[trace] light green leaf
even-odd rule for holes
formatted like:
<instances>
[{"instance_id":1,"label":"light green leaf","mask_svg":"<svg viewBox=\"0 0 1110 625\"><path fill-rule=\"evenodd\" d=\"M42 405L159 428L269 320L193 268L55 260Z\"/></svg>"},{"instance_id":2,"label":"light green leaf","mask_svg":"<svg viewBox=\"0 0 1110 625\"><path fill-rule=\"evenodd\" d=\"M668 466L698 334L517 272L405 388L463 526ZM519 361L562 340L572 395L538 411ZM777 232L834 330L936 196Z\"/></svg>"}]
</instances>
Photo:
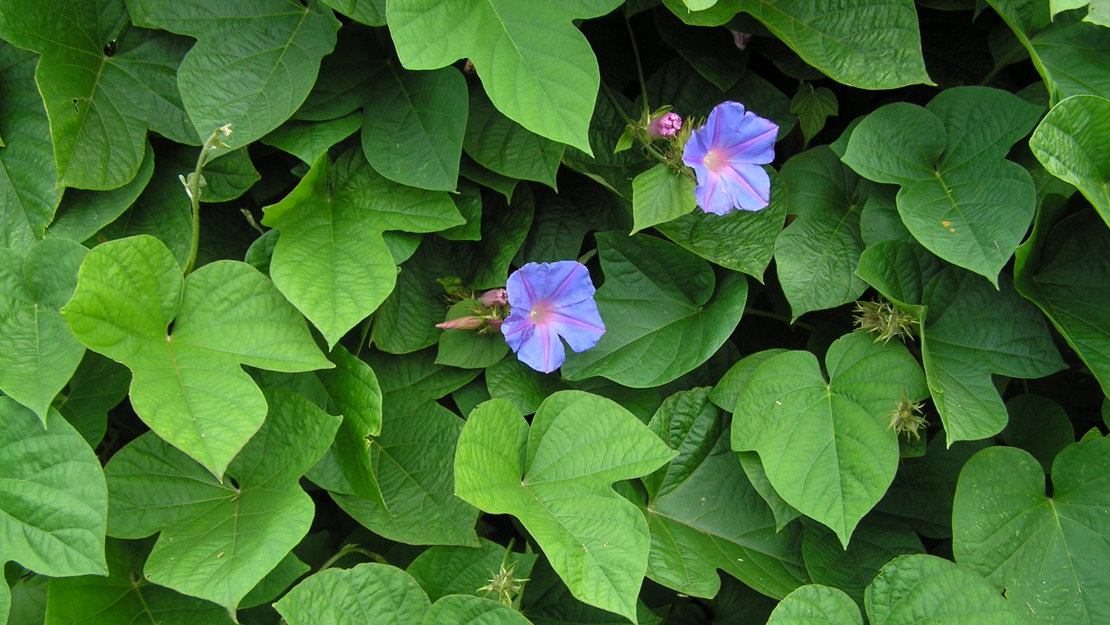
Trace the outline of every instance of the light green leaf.
<instances>
[{"instance_id":1,"label":"light green leaf","mask_svg":"<svg viewBox=\"0 0 1110 625\"><path fill-rule=\"evenodd\" d=\"M489 584L492 576L500 571L502 566L511 570L515 579L528 579L538 555L508 551L506 547L485 539L479 539L481 547L433 546L421 553L406 569L417 581L433 601L454 594L467 594L479 596L488 596L487 592L478 589Z\"/></svg>"},{"instance_id":2,"label":"light green leaf","mask_svg":"<svg viewBox=\"0 0 1110 625\"><path fill-rule=\"evenodd\" d=\"M464 422L448 409L427 399L414 406L391 400L388 390L385 395L385 408L381 434L371 444L371 465L386 504L384 508L374 501L352 495L350 487L341 483L322 483L342 509L357 521L379 535L398 542L423 545L432 544L478 546L474 528L478 511L455 495L451 468L454 462L454 450ZM411 401L427 395L416 385L399 391ZM375 367L383 379L383 391L388 388L381 367Z\"/></svg>"},{"instance_id":3,"label":"light green leaf","mask_svg":"<svg viewBox=\"0 0 1110 625\"><path fill-rule=\"evenodd\" d=\"M634 223L632 233L667 222L691 212L697 207L694 191L695 183L689 176L676 174L671 168L664 164L658 164L637 176L632 183L632 207Z\"/></svg>"},{"instance_id":4,"label":"light green leaf","mask_svg":"<svg viewBox=\"0 0 1110 625\"><path fill-rule=\"evenodd\" d=\"M524 596L522 611L534 625L629 625L629 618L591 606L576 599L545 559L540 559L533 571ZM662 619L639 601L637 605L636 622L640 625L661 625Z\"/></svg>"},{"instance_id":5,"label":"light green leaf","mask_svg":"<svg viewBox=\"0 0 1110 625\"><path fill-rule=\"evenodd\" d=\"M216 475L222 475L229 462L258 429L266 415L266 400L239 364L286 372L305 371L333 366L319 352L302 319L266 278L244 262L222 261L203 266L183 281L180 267L163 244L153 237L139 236L101 244L85 256L74 295L62 312L72 331L86 347L127 365L132 371L131 402L136 412L159 436L196 459ZM172 333L166 330L172 320Z\"/></svg>"},{"instance_id":6,"label":"light green leaf","mask_svg":"<svg viewBox=\"0 0 1110 625\"><path fill-rule=\"evenodd\" d=\"M806 61L840 83L867 89L887 89L918 83L931 84L923 63L916 8L911 0L741 0L739 7L759 20L774 34Z\"/></svg>"},{"instance_id":7,"label":"light green leaf","mask_svg":"<svg viewBox=\"0 0 1110 625\"><path fill-rule=\"evenodd\" d=\"M108 504L104 476L96 456L79 434L54 410L49 411L44 423L34 413L7 397L0 399L0 477L0 562L15 561L32 570L47 576L102 575L107 572L104 556L104 538Z\"/></svg>"},{"instance_id":8,"label":"light green leaf","mask_svg":"<svg viewBox=\"0 0 1110 625\"><path fill-rule=\"evenodd\" d=\"M34 0L9 0L0 7L0 37L16 45L42 54L34 76L48 113L59 185L100 190L120 187L134 178L144 156L147 128L184 144L198 142L195 133L190 132L178 89L176 71L188 47L187 41L164 32L132 28L123 0L92 3L81 0L65 0L44 5Z\"/></svg>"},{"instance_id":9,"label":"light green leaf","mask_svg":"<svg viewBox=\"0 0 1110 625\"><path fill-rule=\"evenodd\" d=\"M317 376L326 390L332 407L344 417L331 449L344 476L356 495L384 505L384 500L370 462L372 438L380 434L382 421L382 396L378 381L372 369L363 361L350 353L342 345L336 345L329 359L337 365L334 369L317 371Z\"/></svg>"},{"instance_id":10,"label":"light green leaf","mask_svg":"<svg viewBox=\"0 0 1110 625\"><path fill-rule=\"evenodd\" d=\"M773 611L766 625L862 625L863 621L858 607L849 596L837 588L814 584L810 584L797 589L784 598Z\"/></svg>"},{"instance_id":11,"label":"light green leaf","mask_svg":"<svg viewBox=\"0 0 1110 625\"><path fill-rule=\"evenodd\" d=\"M1021 616L993 587L977 575L948 560L931 555L915 554L897 558L886 565L866 591L865 608L871 625L930 625L937 623L956 625L1014 625L1021 622Z\"/></svg>"},{"instance_id":12,"label":"light green leaf","mask_svg":"<svg viewBox=\"0 0 1110 625\"><path fill-rule=\"evenodd\" d=\"M493 399L473 410L459 439L455 463L455 487L459 496L489 513L508 513L517 517L537 542L571 592L581 601L636 620L636 599L646 566L649 545L648 524L634 505L611 491L612 482L641 476L663 465L674 454L632 414L611 401L579 391L562 391L545 399L530 426L508 401Z\"/></svg>"},{"instance_id":13,"label":"light green leaf","mask_svg":"<svg viewBox=\"0 0 1110 625\"><path fill-rule=\"evenodd\" d=\"M1110 100L1090 95L1078 95L1067 98L1054 107L1040 123L1029 141L1031 151L1050 173L1076 186L1110 226Z\"/></svg>"},{"instance_id":14,"label":"light green leaf","mask_svg":"<svg viewBox=\"0 0 1110 625\"><path fill-rule=\"evenodd\" d=\"M154 151L148 142L142 161L134 178L123 186L107 191L93 191L73 189L66 192L52 222L46 232L46 236L64 238L79 242L83 242L94 236L96 232L115 220L132 206L150 181L154 171Z\"/></svg>"},{"instance_id":15,"label":"light green leaf","mask_svg":"<svg viewBox=\"0 0 1110 625\"><path fill-rule=\"evenodd\" d=\"M83 246L68 240L40 241L29 248L25 255L6 248L0 248L0 391L33 410L45 425L48 407L78 366L85 350L73 335L58 311L69 298L77 282L77 271L87 251Z\"/></svg>"},{"instance_id":16,"label":"light green leaf","mask_svg":"<svg viewBox=\"0 0 1110 625\"><path fill-rule=\"evenodd\" d=\"M903 185L897 196L898 211L907 228L922 245L941 258L984 276L997 286L998 275L1029 227L1037 201L1033 181L1025 169L1003 158L1013 144L1030 130L1041 110L1007 92L979 87L946 89L924 109L904 102L885 106L866 117L852 133L842 160L862 175L876 181Z\"/></svg>"},{"instance_id":17,"label":"light green leaf","mask_svg":"<svg viewBox=\"0 0 1110 625\"><path fill-rule=\"evenodd\" d=\"M865 588L888 561L897 556L913 553L923 553L925 549L919 537L908 525L866 517L858 526L847 549L843 548L833 532L817 524L807 524L802 544L806 568L813 582L838 588L846 593L859 605L863 605Z\"/></svg>"},{"instance_id":18,"label":"light green leaf","mask_svg":"<svg viewBox=\"0 0 1110 625\"><path fill-rule=\"evenodd\" d=\"M197 42L185 56L177 73L177 84L198 138L205 139L218 127L231 123L233 133L225 142L233 148L245 146L274 129L291 116L306 98L316 79L321 59L333 50L340 22L328 11L311 2L308 6L294 0L257 0L247 3L225 3L213 5L202 0L127 0L134 24L148 28L159 28L196 38ZM244 24L249 24L251 36L243 36Z\"/></svg>"},{"instance_id":19,"label":"light green leaf","mask_svg":"<svg viewBox=\"0 0 1110 625\"><path fill-rule=\"evenodd\" d=\"M645 511L651 532L651 550L648 562L648 577L681 593L704 597L715 597L720 587L717 569L725 571L759 592L781 598L806 580L801 560L799 526L778 532L774 514L746 478L728 443L729 419L709 401L709 389L701 388L676 394L666 399L648 425L667 445L679 451L669 465L643 480L650 496Z\"/></svg>"},{"instance_id":20,"label":"light green leaf","mask_svg":"<svg viewBox=\"0 0 1110 625\"><path fill-rule=\"evenodd\" d=\"M289 120L260 139L262 142L294 155L305 163L310 165L329 149L362 127L362 117L355 112L343 117L323 121Z\"/></svg>"},{"instance_id":21,"label":"light green leaf","mask_svg":"<svg viewBox=\"0 0 1110 625\"><path fill-rule=\"evenodd\" d=\"M687 24L697 26L719 26L729 22L740 9L740 0L718 0L709 8L699 11L693 11L686 5L685 0L663 0L664 5Z\"/></svg>"},{"instance_id":22,"label":"light green leaf","mask_svg":"<svg viewBox=\"0 0 1110 625\"><path fill-rule=\"evenodd\" d=\"M796 215L796 219L779 234L775 244L775 255L779 280L791 307L791 313L794 320L807 312L835 307L856 300L867 286L855 273L863 247L859 226L860 210L873 185L858 177L840 162L829 148L822 146L800 154L790 159L782 170L783 183L788 191L787 212Z\"/></svg>"},{"instance_id":23,"label":"light green leaf","mask_svg":"<svg viewBox=\"0 0 1110 625\"><path fill-rule=\"evenodd\" d=\"M228 480L220 481L187 456L174 449L152 433L144 434L118 452L106 466L110 492L109 533L116 537L141 538L160 531L159 538L144 567L147 580L234 609L246 594L266 576L307 533L315 511L311 500L298 484L298 479L318 460L332 440L341 419L328 415L300 395L282 391L269 391L266 396L271 409L263 426L228 468Z\"/></svg>"},{"instance_id":24,"label":"light green leaf","mask_svg":"<svg viewBox=\"0 0 1110 625\"><path fill-rule=\"evenodd\" d=\"M596 293L596 299L602 319L607 322L607 331L596 346L584 352L569 354L561 372L568 380L578 380L593 376L602 376L626 386L645 388L671 381L703 364L727 339L740 320L747 294L746 277L729 271L718 282L710 265L675 245L652 237L603 233L597 235L599 253L606 280Z\"/></svg>"},{"instance_id":25,"label":"light green leaf","mask_svg":"<svg viewBox=\"0 0 1110 625\"><path fill-rule=\"evenodd\" d=\"M184 595L146 580L141 572L150 545L138 542L109 539L105 548L108 566L107 578L99 576L86 576L74 578L59 578L50 580L46 619L47 625L107 625L115 623L128 623L155 622L164 625L232 625L227 609L207 601Z\"/></svg>"},{"instance_id":26,"label":"light green leaf","mask_svg":"<svg viewBox=\"0 0 1110 625\"><path fill-rule=\"evenodd\" d=\"M1023 378L1041 377L1062 369L1064 365L1054 344L1044 319L1030 303L1015 292L1006 274L1002 274L998 291L975 276L950 267L934 277L926 287L922 300L928 309L922 334L922 358L933 402L941 417L948 445L961 440L975 440L995 435L1003 429L1008 417L1001 399L991 380L991 373Z\"/></svg>"},{"instance_id":27,"label":"light green leaf","mask_svg":"<svg viewBox=\"0 0 1110 625\"><path fill-rule=\"evenodd\" d=\"M791 351L769 358L754 371L736 402L732 427L732 448L738 451L751 450L758 452L770 482L786 502L835 531L845 548L858 521L878 502L893 479L899 462L897 433L888 428L888 416L901 400L918 401L927 395L924 378L915 359L899 343L877 344L864 334L852 333L835 341L824 358L830 379L826 382L816 358L808 351Z\"/></svg>"},{"instance_id":28,"label":"light green leaf","mask_svg":"<svg viewBox=\"0 0 1110 625\"><path fill-rule=\"evenodd\" d=\"M373 168L383 176L398 183L426 189L451 191L456 187L464 134L467 127L467 85L462 75L452 67L431 71L410 71L386 62L386 68L375 73L368 86L368 100L364 103L362 142L363 152Z\"/></svg>"},{"instance_id":29,"label":"light green leaf","mask_svg":"<svg viewBox=\"0 0 1110 625\"><path fill-rule=\"evenodd\" d=\"M361 23L373 26L382 26L386 24L386 0L323 0L323 2L339 12Z\"/></svg>"},{"instance_id":30,"label":"light green leaf","mask_svg":"<svg viewBox=\"0 0 1110 625\"><path fill-rule=\"evenodd\" d=\"M814 89L811 84L805 83L794 96L791 103L791 112L798 115L799 123L803 132L804 145L808 146L810 141L824 126L829 116L838 116L838 104L835 94L829 89L825 87Z\"/></svg>"},{"instance_id":31,"label":"light green leaf","mask_svg":"<svg viewBox=\"0 0 1110 625\"><path fill-rule=\"evenodd\" d=\"M1082 212L1060 222L1050 229L1038 221L1034 236L1018 250L1015 268L1015 284L1019 292L1038 306L1089 368L1102 387L1105 394L1110 394L1110 321L1107 317L1110 295L1110 232L1089 212Z\"/></svg>"},{"instance_id":32,"label":"light green leaf","mask_svg":"<svg viewBox=\"0 0 1110 625\"><path fill-rule=\"evenodd\" d=\"M1110 620L1110 587L1102 565L1110 555L1110 522L1110 439L1098 437L1082 441L1063 449L1052 464L1052 496L1046 497L1042 466L1024 450L997 446L977 453L963 468L956 492L953 513L953 551L960 565L986 576L993 585L1006 589L1006 596L1017 605L1027 609L1037 622L1093 625Z\"/></svg>"},{"instance_id":33,"label":"light green leaf","mask_svg":"<svg viewBox=\"0 0 1110 625\"><path fill-rule=\"evenodd\" d=\"M886 298L890 300L912 305L920 305L925 287L933 277L943 269L944 264L915 241L888 240L870 245L860 256L856 274Z\"/></svg>"},{"instance_id":34,"label":"light green leaf","mask_svg":"<svg viewBox=\"0 0 1110 625\"><path fill-rule=\"evenodd\" d=\"M0 245L22 251L39 239L50 222L62 196L63 189L56 185L57 175L48 119L34 80L37 56L0 42L0 100L5 104L0 109L0 131L8 142L0 152Z\"/></svg>"},{"instance_id":35,"label":"light green leaf","mask_svg":"<svg viewBox=\"0 0 1110 625\"><path fill-rule=\"evenodd\" d=\"M454 204L446 194L405 187L387 180L373 171L358 149L349 149L332 162L326 153L321 156L297 186L279 203L266 207L263 223L282 231L273 255L270 269L274 284L322 333L331 347L348 331L377 308L394 287L396 276L395 263L382 237L383 231L429 232L464 223Z\"/></svg>"},{"instance_id":36,"label":"light green leaf","mask_svg":"<svg viewBox=\"0 0 1110 625\"><path fill-rule=\"evenodd\" d=\"M383 564L367 563L348 569L331 568L312 575L291 590L273 606L290 625L317 625L321 623L332 625L364 625L373 621L391 625L421 625L425 612L431 606L428 597L413 578L401 569Z\"/></svg>"},{"instance_id":37,"label":"light green leaf","mask_svg":"<svg viewBox=\"0 0 1110 625\"><path fill-rule=\"evenodd\" d=\"M584 19L604 15L620 4L619 0L577 0L556 5L519 0L464 0L448 3L431 0L394 0L387 5L387 17L391 34L402 64L409 69L434 69L446 66L461 58L468 58L473 64L491 100L505 115L541 136L590 152L587 132L599 84L597 61L587 40L571 23L572 19Z\"/></svg>"},{"instance_id":38,"label":"light green leaf","mask_svg":"<svg viewBox=\"0 0 1110 625\"><path fill-rule=\"evenodd\" d=\"M788 195L781 176L772 169L768 171L771 182L770 201L768 206L757 212L735 210L723 216L697 211L657 226L657 230L682 247L715 264L747 274L762 282L765 269L770 262L774 251L776 238L783 229L787 211Z\"/></svg>"},{"instance_id":39,"label":"light green leaf","mask_svg":"<svg viewBox=\"0 0 1110 625\"><path fill-rule=\"evenodd\" d=\"M465 595L450 595L440 599L429 608L423 620L423 625L441 625L447 623L456 623L468 625L533 625L520 612L497 601Z\"/></svg>"},{"instance_id":40,"label":"light green leaf","mask_svg":"<svg viewBox=\"0 0 1110 625\"><path fill-rule=\"evenodd\" d=\"M469 96L469 112L463 146L466 154L483 167L507 177L540 182L554 188L556 183L555 178L565 146L532 132L499 112L480 90L472 89Z\"/></svg>"}]
</instances>

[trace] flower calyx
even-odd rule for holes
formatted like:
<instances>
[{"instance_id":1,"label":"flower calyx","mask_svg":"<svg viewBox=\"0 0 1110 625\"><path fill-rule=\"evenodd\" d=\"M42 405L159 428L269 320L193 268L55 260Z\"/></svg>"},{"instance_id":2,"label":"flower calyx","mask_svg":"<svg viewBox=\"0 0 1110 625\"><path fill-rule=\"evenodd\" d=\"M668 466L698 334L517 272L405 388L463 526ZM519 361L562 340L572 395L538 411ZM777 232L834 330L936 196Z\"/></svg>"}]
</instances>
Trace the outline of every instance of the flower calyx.
<instances>
[{"instance_id":1,"label":"flower calyx","mask_svg":"<svg viewBox=\"0 0 1110 625\"><path fill-rule=\"evenodd\" d=\"M897 337L904 342L906 336L913 336L918 319L914 314L901 310L889 301L857 301L854 310L855 314L854 325L859 329L875 336L874 341L886 343L892 338Z\"/></svg>"}]
</instances>

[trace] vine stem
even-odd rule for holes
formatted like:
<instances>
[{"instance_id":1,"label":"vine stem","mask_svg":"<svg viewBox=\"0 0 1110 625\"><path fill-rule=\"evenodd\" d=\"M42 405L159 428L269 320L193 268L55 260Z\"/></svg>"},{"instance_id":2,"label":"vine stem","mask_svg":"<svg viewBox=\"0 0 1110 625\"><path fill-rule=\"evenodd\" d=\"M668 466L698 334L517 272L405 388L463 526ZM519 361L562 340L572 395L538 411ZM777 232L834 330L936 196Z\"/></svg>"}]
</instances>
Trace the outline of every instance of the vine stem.
<instances>
[{"instance_id":1,"label":"vine stem","mask_svg":"<svg viewBox=\"0 0 1110 625\"><path fill-rule=\"evenodd\" d=\"M781 321L788 325L797 327L804 330L811 331L815 331L816 327L806 322L798 321L791 321L786 315L754 308L745 308L743 315L749 315L758 316L770 319Z\"/></svg>"},{"instance_id":2,"label":"vine stem","mask_svg":"<svg viewBox=\"0 0 1110 625\"><path fill-rule=\"evenodd\" d=\"M337 552L321 565L317 572L329 569L339 560L343 557L352 553L359 553L380 564L388 564L385 558L374 552L362 548L353 544L345 544Z\"/></svg>"},{"instance_id":3,"label":"vine stem","mask_svg":"<svg viewBox=\"0 0 1110 625\"><path fill-rule=\"evenodd\" d=\"M185 265L184 274L188 275L192 270L195 263L199 247L200 225L200 201L201 189L205 184L202 173L204 167L213 151L219 148L229 148L222 140L232 134L231 124L226 124L214 130L201 148L194 171L187 176L179 176L190 201L190 214L191 228L189 252Z\"/></svg>"},{"instance_id":4,"label":"vine stem","mask_svg":"<svg viewBox=\"0 0 1110 625\"><path fill-rule=\"evenodd\" d=\"M643 112L646 119L650 112L646 83L641 60L637 44L631 26L627 11L623 14L625 24L630 40L638 77L641 89L641 96L643 107Z\"/></svg>"}]
</instances>

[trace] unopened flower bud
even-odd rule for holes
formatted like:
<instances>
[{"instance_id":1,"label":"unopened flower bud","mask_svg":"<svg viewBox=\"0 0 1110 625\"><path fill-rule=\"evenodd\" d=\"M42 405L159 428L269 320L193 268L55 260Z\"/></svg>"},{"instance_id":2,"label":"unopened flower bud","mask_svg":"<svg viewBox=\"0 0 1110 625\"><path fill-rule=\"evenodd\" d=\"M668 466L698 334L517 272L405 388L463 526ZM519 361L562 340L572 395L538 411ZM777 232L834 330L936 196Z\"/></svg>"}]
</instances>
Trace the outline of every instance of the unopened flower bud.
<instances>
[{"instance_id":1,"label":"unopened flower bud","mask_svg":"<svg viewBox=\"0 0 1110 625\"><path fill-rule=\"evenodd\" d=\"M452 330L472 330L481 326L485 320L475 316L464 316L458 318L449 320L436 324L436 328Z\"/></svg>"},{"instance_id":2,"label":"unopened flower bud","mask_svg":"<svg viewBox=\"0 0 1110 625\"><path fill-rule=\"evenodd\" d=\"M496 318L492 318L488 320L488 326L495 330L499 330L501 326L504 322L504 319Z\"/></svg>"},{"instance_id":3,"label":"unopened flower bud","mask_svg":"<svg viewBox=\"0 0 1110 625\"><path fill-rule=\"evenodd\" d=\"M745 50L752 37L750 33L743 32L734 30L730 30L733 36L734 42L736 46L739 50Z\"/></svg>"},{"instance_id":4,"label":"unopened flower bud","mask_svg":"<svg viewBox=\"0 0 1110 625\"><path fill-rule=\"evenodd\" d=\"M499 288L486 291L480 296L478 302L484 306L503 306L508 305L508 300L507 291L503 288Z\"/></svg>"},{"instance_id":5,"label":"unopened flower bud","mask_svg":"<svg viewBox=\"0 0 1110 625\"><path fill-rule=\"evenodd\" d=\"M682 118L674 112L669 112L651 121L648 125L648 132L652 137L659 138L669 138L674 136L682 127Z\"/></svg>"}]
</instances>

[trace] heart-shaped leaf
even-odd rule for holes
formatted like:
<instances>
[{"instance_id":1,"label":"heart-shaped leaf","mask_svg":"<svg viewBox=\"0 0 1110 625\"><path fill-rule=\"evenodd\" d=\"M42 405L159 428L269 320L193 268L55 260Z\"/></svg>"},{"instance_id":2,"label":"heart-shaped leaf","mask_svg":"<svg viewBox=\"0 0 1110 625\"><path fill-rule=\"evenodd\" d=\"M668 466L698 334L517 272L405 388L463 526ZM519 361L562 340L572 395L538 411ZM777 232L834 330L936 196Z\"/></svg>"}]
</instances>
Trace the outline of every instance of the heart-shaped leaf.
<instances>
[{"instance_id":1,"label":"heart-shaped leaf","mask_svg":"<svg viewBox=\"0 0 1110 625\"><path fill-rule=\"evenodd\" d=\"M261 425L266 413L266 402L261 392L240 365L290 372L332 367L315 345L301 317L262 274L245 263L222 261L206 265L183 280L179 265L164 244L152 237L143 235L105 243L92 250L82 263L74 296L61 311L73 332L86 347L127 365L132 371L131 401L136 413L160 436L198 461L218 476Z\"/></svg>"},{"instance_id":2,"label":"heart-shaped leaf","mask_svg":"<svg viewBox=\"0 0 1110 625\"><path fill-rule=\"evenodd\" d=\"M878 344L859 332L838 338L824 357L830 378L827 382L813 353L794 350L769 358L754 371L736 402L732 427L732 448L738 451L751 450L758 452L771 484L784 500L806 515L832 528L845 548L858 521L878 502L895 476L899 459L897 434L889 428L889 415L903 402L917 401L928 395L920 366L904 347L897 343Z\"/></svg>"},{"instance_id":3,"label":"heart-shaped leaf","mask_svg":"<svg viewBox=\"0 0 1110 625\"><path fill-rule=\"evenodd\" d=\"M1110 100L1093 95L1077 95L1064 100L1054 107L1038 126L1029 141L1031 151L1050 173L1076 186L1098 211L1104 221L1110 224L1110 118Z\"/></svg>"},{"instance_id":4,"label":"heart-shaped leaf","mask_svg":"<svg viewBox=\"0 0 1110 625\"><path fill-rule=\"evenodd\" d=\"M886 565L867 589L865 595L865 608L871 625L931 625L935 623L958 625L1013 625L1022 621L1015 608L981 577L948 560L931 555L915 554L896 558Z\"/></svg>"},{"instance_id":5,"label":"heart-shaped leaf","mask_svg":"<svg viewBox=\"0 0 1110 625\"><path fill-rule=\"evenodd\" d=\"M571 592L582 601L635 620L638 591L646 569L649 546L648 524L637 507L611 490L613 481L636 478L657 469L675 454L631 413L610 400L579 391L562 391L545 399L530 425L508 401L496 399L479 405L471 414L461 434L455 460L456 491L460 497L489 513L507 513L517 517L537 542Z\"/></svg>"},{"instance_id":6,"label":"heart-shaped leaf","mask_svg":"<svg viewBox=\"0 0 1110 625\"><path fill-rule=\"evenodd\" d=\"M821 585L811 584L800 587L785 597L773 611L766 625L862 625L862 618L859 608L847 594L837 588Z\"/></svg>"},{"instance_id":7,"label":"heart-shaped leaf","mask_svg":"<svg viewBox=\"0 0 1110 625\"><path fill-rule=\"evenodd\" d=\"M697 207L694 192L695 181L687 176L677 174L665 164L659 164L636 176L632 183L633 233L658 224L665 223L689 213Z\"/></svg>"}]
</instances>

